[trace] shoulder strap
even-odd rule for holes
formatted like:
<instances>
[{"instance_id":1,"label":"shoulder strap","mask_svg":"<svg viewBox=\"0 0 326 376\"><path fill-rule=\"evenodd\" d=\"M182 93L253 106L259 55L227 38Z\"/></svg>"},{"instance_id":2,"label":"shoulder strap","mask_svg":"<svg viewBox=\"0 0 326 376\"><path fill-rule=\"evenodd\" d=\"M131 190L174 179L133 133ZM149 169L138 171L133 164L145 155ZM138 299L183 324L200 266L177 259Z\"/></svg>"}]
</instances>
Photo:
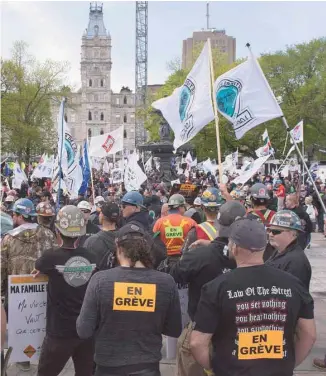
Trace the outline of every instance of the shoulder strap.
<instances>
[{"instance_id":1,"label":"shoulder strap","mask_svg":"<svg viewBox=\"0 0 326 376\"><path fill-rule=\"evenodd\" d=\"M199 224L199 226L205 233L208 236L209 240L213 240L216 237L217 231L209 222L206 222Z\"/></svg>"}]
</instances>

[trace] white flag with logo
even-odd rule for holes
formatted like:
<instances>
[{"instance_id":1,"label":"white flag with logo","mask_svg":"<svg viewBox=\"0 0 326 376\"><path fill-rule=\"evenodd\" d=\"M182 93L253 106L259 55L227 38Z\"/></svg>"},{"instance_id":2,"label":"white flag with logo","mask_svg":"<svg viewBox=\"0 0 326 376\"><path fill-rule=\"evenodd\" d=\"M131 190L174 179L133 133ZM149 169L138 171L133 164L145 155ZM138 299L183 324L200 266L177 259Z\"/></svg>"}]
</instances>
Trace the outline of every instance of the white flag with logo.
<instances>
[{"instance_id":1,"label":"white flag with logo","mask_svg":"<svg viewBox=\"0 0 326 376\"><path fill-rule=\"evenodd\" d=\"M145 170L146 173L150 172L152 169L152 165L153 157L151 156L147 161L144 166Z\"/></svg>"},{"instance_id":2,"label":"white flag with logo","mask_svg":"<svg viewBox=\"0 0 326 376\"><path fill-rule=\"evenodd\" d=\"M137 162L137 156L134 152L130 157L124 171L124 182L125 188L128 192L134 190L138 190L143 183L147 180L147 177L140 167Z\"/></svg>"},{"instance_id":3,"label":"white flag with logo","mask_svg":"<svg viewBox=\"0 0 326 376\"><path fill-rule=\"evenodd\" d=\"M105 173L109 173L110 171L110 169L108 161L105 159L105 161L103 165L103 172Z\"/></svg>"},{"instance_id":4,"label":"white flag with logo","mask_svg":"<svg viewBox=\"0 0 326 376\"><path fill-rule=\"evenodd\" d=\"M175 150L190 140L205 126L214 119L214 115L211 98L211 85L210 74L209 51L208 43L206 42L201 53L185 81L183 86L175 89L171 96L157 100L152 105L155 109L160 110L174 132L175 136L174 143Z\"/></svg>"},{"instance_id":5,"label":"white flag with logo","mask_svg":"<svg viewBox=\"0 0 326 376\"><path fill-rule=\"evenodd\" d=\"M261 147L257 149L256 148L255 154L256 152L257 157L265 156L269 154L274 154L274 151L271 145L267 129L266 128L262 136L264 144L265 145Z\"/></svg>"},{"instance_id":6,"label":"white flag with logo","mask_svg":"<svg viewBox=\"0 0 326 376\"><path fill-rule=\"evenodd\" d=\"M304 142L303 141L303 121L301 120L290 132L294 139L296 143ZM292 137L290 137L290 141L292 145L293 144Z\"/></svg>"},{"instance_id":7,"label":"white flag with logo","mask_svg":"<svg viewBox=\"0 0 326 376\"><path fill-rule=\"evenodd\" d=\"M91 162L91 168L93 168L97 170L98 171L102 170L101 169L102 164L101 163L101 158L93 157L90 158Z\"/></svg>"},{"instance_id":8,"label":"white flag with logo","mask_svg":"<svg viewBox=\"0 0 326 376\"><path fill-rule=\"evenodd\" d=\"M239 65L221 76L215 81L214 88L214 97L217 103L217 108L220 113L233 124L236 138L239 139L243 137L246 132L264 122L283 116L282 112L258 62L251 52L246 62Z\"/></svg>"},{"instance_id":9,"label":"white flag with logo","mask_svg":"<svg viewBox=\"0 0 326 376\"><path fill-rule=\"evenodd\" d=\"M114 154L118 152L123 150L123 125L117 129L108 133L102 135L96 136L91 137L89 149L89 155L93 157L105 157L110 154Z\"/></svg>"},{"instance_id":10,"label":"white flag with logo","mask_svg":"<svg viewBox=\"0 0 326 376\"><path fill-rule=\"evenodd\" d=\"M245 184L262 166L267 160L270 156L271 155L269 155L258 158L252 162L247 165L242 172L241 175L235 178L232 183L237 184Z\"/></svg>"},{"instance_id":11,"label":"white flag with logo","mask_svg":"<svg viewBox=\"0 0 326 376\"><path fill-rule=\"evenodd\" d=\"M34 178L51 178L54 164L54 156L51 156L49 157L46 156L41 158L42 162L39 163L35 168L31 176L32 180Z\"/></svg>"},{"instance_id":12,"label":"white flag with logo","mask_svg":"<svg viewBox=\"0 0 326 376\"><path fill-rule=\"evenodd\" d=\"M19 189L21 188L21 184L25 181L26 183L28 180L28 179L24 171L24 169L23 171L17 162L14 165L13 173L12 188L15 189Z\"/></svg>"}]
</instances>

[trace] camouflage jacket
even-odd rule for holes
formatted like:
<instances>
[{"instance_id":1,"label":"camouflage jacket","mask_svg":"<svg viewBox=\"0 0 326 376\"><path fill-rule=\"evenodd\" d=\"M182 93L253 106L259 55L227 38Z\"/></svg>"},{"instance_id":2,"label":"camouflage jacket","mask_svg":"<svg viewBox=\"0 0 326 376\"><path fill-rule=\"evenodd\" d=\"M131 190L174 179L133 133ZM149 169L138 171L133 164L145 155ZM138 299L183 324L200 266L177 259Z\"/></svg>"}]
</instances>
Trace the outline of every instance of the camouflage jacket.
<instances>
[{"instance_id":1,"label":"camouflage jacket","mask_svg":"<svg viewBox=\"0 0 326 376\"><path fill-rule=\"evenodd\" d=\"M7 281L8 275L23 274L30 274L34 268L36 260L42 255L45 250L53 247L54 243L54 235L51 230L37 224L26 223L8 232L1 242L1 281Z\"/></svg>"}]
</instances>

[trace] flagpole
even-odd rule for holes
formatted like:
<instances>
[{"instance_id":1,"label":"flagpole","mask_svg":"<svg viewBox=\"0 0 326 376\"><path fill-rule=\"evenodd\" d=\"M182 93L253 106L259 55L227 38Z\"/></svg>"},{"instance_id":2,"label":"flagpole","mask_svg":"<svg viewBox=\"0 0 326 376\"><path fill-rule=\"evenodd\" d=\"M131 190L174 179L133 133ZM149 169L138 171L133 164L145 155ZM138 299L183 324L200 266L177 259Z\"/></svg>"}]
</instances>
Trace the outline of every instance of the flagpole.
<instances>
[{"instance_id":1,"label":"flagpole","mask_svg":"<svg viewBox=\"0 0 326 376\"><path fill-rule=\"evenodd\" d=\"M214 97L214 76L215 78L214 71L213 62L210 37L207 41L208 42L209 58L210 63L211 79L211 86L213 105L216 131L217 151L218 155L219 173L219 183L223 182L222 181L223 169L221 158L220 138L219 129L219 120L217 110L217 105L216 101Z\"/></svg>"},{"instance_id":2,"label":"flagpole","mask_svg":"<svg viewBox=\"0 0 326 376\"><path fill-rule=\"evenodd\" d=\"M302 122L302 153L304 159L304 126ZM302 169L302 175L303 185L304 183L304 175L305 175L303 171L303 167Z\"/></svg>"},{"instance_id":3,"label":"flagpole","mask_svg":"<svg viewBox=\"0 0 326 376\"><path fill-rule=\"evenodd\" d=\"M285 151L287 144L288 138L288 134L287 132L286 137L284 148L282 155L286 154L285 153Z\"/></svg>"},{"instance_id":4,"label":"flagpole","mask_svg":"<svg viewBox=\"0 0 326 376\"><path fill-rule=\"evenodd\" d=\"M304 160L304 158L298 146L296 140L295 142L294 136L290 133L290 129L285 117L283 115L281 118L284 126L285 126L287 132L290 136L292 140L297 152L308 175L311 181L318 198L325 214L326 214L326 208L324 203L319 193L314 181L308 168Z\"/></svg>"},{"instance_id":5,"label":"flagpole","mask_svg":"<svg viewBox=\"0 0 326 376\"><path fill-rule=\"evenodd\" d=\"M88 139L88 135L87 133L86 143L88 159L89 159L90 171L91 179L92 193L93 201L93 205L95 205L95 194L93 178L92 165L91 156L90 158L88 147L88 143L89 143Z\"/></svg>"},{"instance_id":6,"label":"flagpole","mask_svg":"<svg viewBox=\"0 0 326 376\"><path fill-rule=\"evenodd\" d=\"M62 175L62 159L63 147L65 140L65 135L63 131L64 119L64 110L66 98L63 98L62 118L61 119L61 141L60 150L58 150L59 156L58 160L59 170L59 179L58 186L57 199L56 208L58 212L60 208L61 183Z\"/></svg>"}]
</instances>

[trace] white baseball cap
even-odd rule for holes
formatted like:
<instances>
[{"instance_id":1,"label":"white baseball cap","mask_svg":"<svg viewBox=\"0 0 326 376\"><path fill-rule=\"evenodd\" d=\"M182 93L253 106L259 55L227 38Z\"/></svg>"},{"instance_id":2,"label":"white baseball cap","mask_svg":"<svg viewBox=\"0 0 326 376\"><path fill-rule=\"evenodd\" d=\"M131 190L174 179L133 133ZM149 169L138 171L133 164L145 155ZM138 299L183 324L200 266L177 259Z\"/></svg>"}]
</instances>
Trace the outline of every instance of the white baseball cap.
<instances>
[{"instance_id":1,"label":"white baseball cap","mask_svg":"<svg viewBox=\"0 0 326 376\"><path fill-rule=\"evenodd\" d=\"M81 209L82 210L86 210L91 211L92 209L92 207L90 203L86 201L82 201L78 203L77 208Z\"/></svg>"}]
</instances>

